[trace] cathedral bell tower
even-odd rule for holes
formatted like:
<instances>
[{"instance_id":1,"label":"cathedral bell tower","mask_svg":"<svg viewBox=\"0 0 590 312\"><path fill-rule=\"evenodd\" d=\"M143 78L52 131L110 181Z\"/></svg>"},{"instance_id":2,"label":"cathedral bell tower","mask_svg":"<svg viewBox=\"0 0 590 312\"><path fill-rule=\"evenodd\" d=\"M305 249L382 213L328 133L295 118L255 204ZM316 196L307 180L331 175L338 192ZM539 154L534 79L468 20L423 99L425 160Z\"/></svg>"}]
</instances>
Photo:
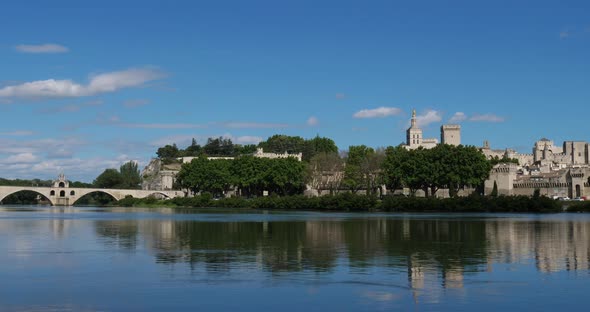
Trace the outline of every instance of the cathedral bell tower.
<instances>
[{"instance_id":1,"label":"cathedral bell tower","mask_svg":"<svg viewBox=\"0 0 590 312\"><path fill-rule=\"evenodd\" d=\"M407 141L406 143L411 149L416 148L422 144L422 129L420 129L417 125L416 110L415 112L415 108L412 112L412 115L410 128L407 129Z\"/></svg>"}]
</instances>

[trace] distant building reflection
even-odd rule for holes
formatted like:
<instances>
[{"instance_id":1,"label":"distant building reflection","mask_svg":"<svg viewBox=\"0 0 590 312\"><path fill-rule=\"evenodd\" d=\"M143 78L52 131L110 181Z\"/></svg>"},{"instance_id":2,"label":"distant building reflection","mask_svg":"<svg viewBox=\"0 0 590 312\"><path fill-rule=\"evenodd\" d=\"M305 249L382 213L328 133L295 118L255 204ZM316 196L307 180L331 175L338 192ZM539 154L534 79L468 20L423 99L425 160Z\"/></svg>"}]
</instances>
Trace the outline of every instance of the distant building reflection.
<instances>
[{"instance_id":1,"label":"distant building reflection","mask_svg":"<svg viewBox=\"0 0 590 312\"><path fill-rule=\"evenodd\" d=\"M566 222L537 222L515 221L505 221L501 222L490 222L486 228L486 235L489 239L489 262L494 263L522 263L534 258L536 268L540 271L545 273L562 271L589 270L590 256L589 240L590 236L590 223L570 221Z\"/></svg>"},{"instance_id":2,"label":"distant building reflection","mask_svg":"<svg viewBox=\"0 0 590 312\"><path fill-rule=\"evenodd\" d=\"M477 218L445 216L438 218L417 217L399 218L346 218L341 220L217 222L165 219L114 221L96 221L97 233L119 248L137 248L138 242L154 255L156 262L170 264L189 263L191 270L200 270L208 274L228 274L234 272L267 272L274 279L289 279L301 273L307 278L329 274L341 267L360 278L377 268L390 274L378 277L386 284L398 279L413 291L415 301L436 302L448 291L462 292L470 280L470 276L493 271L496 264L532 264L540 273L589 269L590 250L589 246L590 222L555 220L533 220L525 218Z\"/></svg>"}]
</instances>

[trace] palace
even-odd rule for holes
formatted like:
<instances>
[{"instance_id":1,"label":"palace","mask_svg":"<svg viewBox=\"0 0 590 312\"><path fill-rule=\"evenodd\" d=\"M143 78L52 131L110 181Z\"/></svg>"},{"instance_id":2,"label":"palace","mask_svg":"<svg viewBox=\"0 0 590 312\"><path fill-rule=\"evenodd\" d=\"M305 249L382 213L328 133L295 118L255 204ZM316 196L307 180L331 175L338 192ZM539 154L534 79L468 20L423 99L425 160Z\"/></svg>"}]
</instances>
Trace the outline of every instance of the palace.
<instances>
[{"instance_id":1,"label":"palace","mask_svg":"<svg viewBox=\"0 0 590 312\"><path fill-rule=\"evenodd\" d=\"M413 109L410 127L406 130L406 145L401 145L408 149L415 149L421 147L427 149L433 148L439 144L438 140L435 138L423 138L423 133L422 129L418 127L417 122L416 111ZM441 143L457 146L461 144L461 137L460 133L461 129L460 125L441 125Z\"/></svg>"},{"instance_id":2,"label":"palace","mask_svg":"<svg viewBox=\"0 0 590 312\"><path fill-rule=\"evenodd\" d=\"M493 191L495 183L499 195L533 195L536 191L541 195L552 197L559 197L580 198L590 195L590 180L589 143L581 141L564 141L561 147L555 146L552 140L544 138L534 143L531 154L521 154L511 149L499 150L494 150L490 148L489 142L485 141L481 150L488 159L516 159L519 163L501 163L494 166L487 181L485 181L485 194L489 194Z\"/></svg>"}]
</instances>

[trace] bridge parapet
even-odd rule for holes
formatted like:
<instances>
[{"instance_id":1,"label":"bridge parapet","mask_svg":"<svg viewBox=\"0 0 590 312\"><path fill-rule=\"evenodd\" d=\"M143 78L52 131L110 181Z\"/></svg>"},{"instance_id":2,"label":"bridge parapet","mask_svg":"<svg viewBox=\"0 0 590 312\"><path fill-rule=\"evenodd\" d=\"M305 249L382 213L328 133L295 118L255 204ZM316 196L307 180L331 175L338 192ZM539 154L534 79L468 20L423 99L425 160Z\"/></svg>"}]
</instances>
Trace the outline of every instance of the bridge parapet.
<instances>
[{"instance_id":1,"label":"bridge parapet","mask_svg":"<svg viewBox=\"0 0 590 312\"><path fill-rule=\"evenodd\" d=\"M144 190L120 189L83 188L74 188L68 187L64 184L55 184L51 187L36 187L6 186L0 186L0 202L9 195L22 191L30 191L35 192L47 198L52 206L69 206L74 204L80 198L88 194L98 192L108 194L117 200L121 200L127 196L131 196L137 198L143 198L158 194L167 198L181 197L184 196L184 192L178 190L166 191Z\"/></svg>"}]
</instances>

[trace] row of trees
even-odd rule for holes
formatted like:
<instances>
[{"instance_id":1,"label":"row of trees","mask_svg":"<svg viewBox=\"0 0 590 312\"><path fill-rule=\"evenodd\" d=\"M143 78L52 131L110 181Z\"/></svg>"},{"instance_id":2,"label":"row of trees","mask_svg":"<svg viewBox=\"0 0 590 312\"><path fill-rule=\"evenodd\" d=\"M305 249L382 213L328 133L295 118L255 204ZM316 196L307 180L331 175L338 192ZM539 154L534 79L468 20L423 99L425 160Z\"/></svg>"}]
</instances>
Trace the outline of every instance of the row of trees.
<instances>
[{"instance_id":1,"label":"row of trees","mask_svg":"<svg viewBox=\"0 0 590 312\"><path fill-rule=\"evenodd\" d=\"M440 188L448 188L451 196L455 197L460 189L467 186L476 187L481 187L484 181L488 176L492 165L479 150L472 146L456 146L441 144L431 149L420 148L413 150L407 150L402 147L388 147L385 151L385 157L382 167L382 178L388 189L394 190L406 186L413 195L418 190L423 190L427 197L435 195Z\"/></svg>"},{"instance_id":2,"label":"row of trees","mask_svg":"<svg viewBox=\"0 0 590 312\"><path fill-rule=\"evenodd\" d=\"M334 152L322 152L315 155L307 162L298 162L295 158L281 159L269 159L244 156L231 160L209 160L205 157L201 157L188 164L183 165L178 177L179 186L190 189L195 193L204 191L219 195L236 186L244 196L261 195L263 190L267 190L278 195L290 195L300 193L303 189L304 184L309 184L311 188L319 190L328 190L333 193L339 190L347 190L353 193L363 190L370 194L375 194L381 190L381 185L385 185L390 192L406 187L414 194L421 189L427 197L435 197L439 189L446 187L454 198L463 187L480 187L488 176L492 165L476 147L440 145L432 149L422 149L408 150L400 146L383 149L374 149L364 145L350 146L344 158Z\"/></svg>"},{"instance_id":3,"label":"row of trees","mask_svg":"<svg viewBox=\"0 0 590 312\"><path fill-rule=\"evenodd\" d=\"M233 186L237 187L242 196L261 196L265 190L278 195L292 195L302 193L304 186L304 179L305 165L294 158L273 159L244 156L231 160L209 160L204 156L193 159L190 163L183 165L177 176L177 182L179 186L190 190L194 193L203 192L208 192L217 196L221 196Z\"/></svg>"},{"instance_id":4,"label":"row of trees","mask_svg":"<svg viewBox=\"0 0 590 312\"><path fill-rule=\"evenodd\" d=\"M193 137L191 145L184 149L179 149L176 144L168 145L158 148L156 153L159 158L164 159L170 159L187 156L198 156L203 155L212 156L235 157L242 155L253 154L257 148L263 148L265 152L274 153L302 153L304 161L309 161L311 158L320 153L337 153L338 149L334 141L328 138L317 136L311 139L304 139L298 136L274 135L256 145L246 145L234 144L231 139L222 137L216 138L209 138L204 146L199 145Z\"/></svg>"},{"instance_id":5,"label":"row of trees","mask_svg":"<svg viewBox=\"0 0 590 312\"><path fill-rule=\"evenodd\" d=\"M277 135L273 135L266 140L259 143L258 147L263 148L265 152L276 153L282 153L286 152L291 153L302 153L304 161L308 162L315 156L322 153L338 153L338 148L333 140L325 137L319 137L319 135L311 139L304 139L298 136Z\"/></svg>"},{"instance_id":6,"label":"row of trees","mask_svg":"<svg viewBox=\"0 0 590 312\"><path fill-rule=\"evenodd\" d=\"M488 176L492 164L485 157L477 148L468 146L439 145L432 149L422 149L408 150L401 146L382 149L373 149L363 145L358 146L350 146L347 154L343 159L337 153L322 153L311 159L308 168L307 180L313 188L334 191L340 189L346 189L354 193L362 189L366 190L370 194L374 194L379 191L381 185L385 185L390 192L407 187L413 195L418 190L423 190L426 196L435 196L438 190L442 188L448 188L451 196L455 196L461 188L468 186L480 187Z\"/></svg>"},{"instance_id":7,"label":"row of trees","mask_svg":"<svg viewBox=\"0 0 590 312\"><path fill-rule=\"evenodd\" d=\"M256 150L256 145L246 145L234 144L231 139L220 137L218 138L209 138L204 146L199 145L193 137L191 145L190 145L184 149L179 149L176 144L168 145L158 148L156 153L159 158L164 159L170 159L180 157L191 156L196 157L201 155L216 156L232 157L245 154L253 154Z\"/></svg>"}]
</instances>

